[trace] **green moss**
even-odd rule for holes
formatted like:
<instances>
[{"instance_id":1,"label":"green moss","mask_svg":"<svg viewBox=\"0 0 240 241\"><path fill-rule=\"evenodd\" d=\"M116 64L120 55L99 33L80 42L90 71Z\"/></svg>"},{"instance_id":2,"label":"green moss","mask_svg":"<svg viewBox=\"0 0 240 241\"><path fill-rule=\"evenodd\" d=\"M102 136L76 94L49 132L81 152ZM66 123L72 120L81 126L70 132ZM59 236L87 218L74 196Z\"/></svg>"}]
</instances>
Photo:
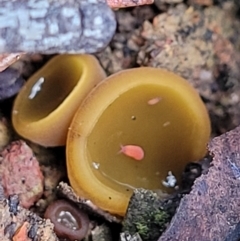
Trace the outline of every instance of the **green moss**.
<instances>
[{"instance_id":1,"label":"green moss","mask_svg":"<svg viewBox=\"0 0 240 241\"><path fill-rule=\"evenodd\" d=\"M171 216L168 211L164 209L163 205L163 201L157 196L157 194L151 191L142 189L136 189L130 201L126 216L123 222L123 231L132 234L139 233L143 241L156 241L160 236L165 229L171 218Z\"/></svg>"},{"instance_id":2,"label":"green moss","mask_svg":"<svg viewBox=\"0 0 240 241\"><path fill-rule=\"evenodd\" d=\"M149 232L149 227L146 225L139 222L136 222L135 226L136 226L137 231L140 235L141 236L147 236Z\"/></svg>"},{"instance_id":3,"label":"green moss","mask_svg":"<svg viewBox=\"0 0 240 241\"><path fill-rule=\"evenodd\" d=\"M169 214L168 214L162 210L158 210L154 215L154 222L156 223L160 223L165 224L166 220L170 219L169 218Z\"/></svg>"}]
</instances>

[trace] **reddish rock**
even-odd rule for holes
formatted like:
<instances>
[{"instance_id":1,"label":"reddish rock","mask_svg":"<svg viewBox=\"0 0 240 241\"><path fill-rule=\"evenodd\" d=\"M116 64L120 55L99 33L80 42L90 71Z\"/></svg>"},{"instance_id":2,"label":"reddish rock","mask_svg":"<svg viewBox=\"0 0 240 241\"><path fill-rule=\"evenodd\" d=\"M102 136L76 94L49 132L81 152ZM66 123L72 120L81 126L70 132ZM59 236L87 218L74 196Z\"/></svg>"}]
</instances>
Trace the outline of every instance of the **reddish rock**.
<instances>
[{"instance_id":1,"label":"reddish rock","mask_svg":"<svg viewBox=\"0 0 240 241\"><path fill-rule=\"evenodd\" d=\"M7 197L10 195L17 194L19 197L21 206L28 208L34 204L42 195L43 191L43 175L40 169L39 164L32 151L28 145L23 141L14 141L1 152L0 161L0 182L4 188L4 192Z\"/></svg>"}]
</instances>

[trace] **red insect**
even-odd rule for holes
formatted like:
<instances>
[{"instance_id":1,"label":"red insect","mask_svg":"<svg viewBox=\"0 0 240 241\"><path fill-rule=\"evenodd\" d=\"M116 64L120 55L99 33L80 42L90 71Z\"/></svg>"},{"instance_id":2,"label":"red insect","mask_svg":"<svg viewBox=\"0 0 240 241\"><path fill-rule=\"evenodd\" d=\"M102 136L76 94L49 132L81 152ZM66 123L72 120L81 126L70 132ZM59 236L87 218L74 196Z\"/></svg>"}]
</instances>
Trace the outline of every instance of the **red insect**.
<instances>
[{"instance_id":1,"label":"red insect","mask_svg":"<svg viewBox=\"0 0 240 241\"><path fill-rule=\"evenodd\" d=\"M119 153L122 153L127 156L139 161L143 159L144 157L144 151L140 146L134 145L124 145L126 146L121 145L121 151L120 149Z\"/></svg>"}]
</instances>

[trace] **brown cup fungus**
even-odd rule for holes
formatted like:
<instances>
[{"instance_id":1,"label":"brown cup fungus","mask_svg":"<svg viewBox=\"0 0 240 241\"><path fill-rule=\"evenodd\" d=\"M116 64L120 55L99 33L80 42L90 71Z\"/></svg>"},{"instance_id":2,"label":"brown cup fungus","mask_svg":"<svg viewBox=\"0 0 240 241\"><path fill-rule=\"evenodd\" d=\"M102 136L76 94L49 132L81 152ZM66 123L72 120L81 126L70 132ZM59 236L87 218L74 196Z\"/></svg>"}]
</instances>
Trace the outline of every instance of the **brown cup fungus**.
<instances>
[{"instance_id":1,"label":"brown cup fungus","mask_svg":"<svg viewBox=\"0 0 240 241\"><path fill-rule=\"evenodd\" d=\"M54 230L58 236L58 237L63 238L67 238L68 240L75 241L82 240L86 235L88 231L89 227L89 219L87 215L81 210L74 206L68 202L63 200L57 200L48 206L47 210L45 212L44 216L46 219L50 219L51 221L54 225Z\"/></svg>"},{"instance_id":2,"label":"brown cup fungus","mask_svg":"<svg viewBox=\"0 0 240 241\"><path fill-rule=\"evenodd\" d=\"M197 92L191 87L189 83L180 77L165 70L144 67L119 72L102 81L85 99L75 115L68 133L67 146L67 161L68 175L71 185L79 195L89 199L101 208L115 214L124 215L133 189L139 187L153 190L158 189L166 191L164 183L172 187L171 178L165 180L168 174L178 179L187 163L191 161L197 161L205 155L206 147L210 134L210 123L207 111Z\"/></svg>"},{"instance_id":3,"label":"brown cup fungus","mask_svg":"<svg viewBox=\"0 0 240 241\"><path fill-rule=\"evenodd\" d=\"M70 125L72 118L80 104L94 86L106 77L104 70L101 67L95 57L88 55L58 55L50 60L46 65L30 77L16 98L13 108L12 115L13 126L18 133L25 138L44 146L56 146L65 145L68 128Z\"/></svg>"}]
</instances>

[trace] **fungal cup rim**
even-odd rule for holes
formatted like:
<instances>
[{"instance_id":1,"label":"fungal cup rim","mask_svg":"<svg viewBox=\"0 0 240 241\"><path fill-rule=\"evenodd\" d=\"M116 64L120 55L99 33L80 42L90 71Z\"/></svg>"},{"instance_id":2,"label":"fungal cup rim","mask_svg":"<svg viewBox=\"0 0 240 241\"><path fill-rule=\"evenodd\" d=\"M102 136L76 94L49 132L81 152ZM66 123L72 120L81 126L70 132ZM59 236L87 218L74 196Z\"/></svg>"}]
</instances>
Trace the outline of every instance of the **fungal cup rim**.
<instances>
[{"instance_id":1,"label":"fungal cup rim","mask_svg":"<svg viewBox=\"0 0 240 241\"><path fill-rule=\"evenodd\" d=\"M124 70L110 76L96 86L89 94L80 106L73 119L68 133L66 153L67 155L67 167L68 175L71 185L77 194L91 200L95 204L101 208L108 211L113 214L124 216L128 205L129 197L105 185L96 177L91 168L87 156L87 151L86 149L88 136L89 136L102 113L106 110L108 106L124 92L141 84L156 84L164 86L178 93L180 87L182 98L186 99L186 102L195 103L200 109L192 110L198 122L199 128L198 134L200 139L204 139L204 145L207 144L210 134L210 122L207 111L197 91L185 80L179 76L172 73L166 70L147 67L141 67L132 69ZM138 81L134 80L134 76L135 74L139 76ZM195 145L203 145L203 143L199 143L196 141ZM206 130L201 131L199 130L203 128ZM163 80L168 77L168 81ZM111 200L109 200L109 196L112 196ZM97 111L89 111L93 109ZM116 91L109 91L113 89ZM188 92L190 96L186 95ZM203 156L204 152L200 155Z\"/></svg>"},{"instance_id":2,"label":"fungal cup rim","mask_svg":"<svg viewBox=\"0 0 240 241\"><path fill-rule=\"evenodd\" d=\"M94 86L106 77L105 73L94 56L85 54L80 55L76 54L73 55L68 54L64 55L59 55L52 58L41 68L29 78L25 85L19 93L14 102L12 113L12 120L15 130L23 137L43 146L62 146L66 144L67 129L71 122L73 116L76 110L83 100ZM75 61L79 66L80 71L78 79L72 89L64 99L54 110L42 118L32 121L29 117L29 115L25 116L23 115L19 116L19 113L24 106L24 102L29 93L29 89L31 89L39 75L41 76L47 69L56 69L52 72L57 72L56 64L63 59L66 63L71 60ZM65 131L60 132L64 125ZM63 124L60 124L59 119L60 117ZM35 108L34 104L32 108ZM80 92L82 96L78 93Z\"/></svg>"}]
</instances>

